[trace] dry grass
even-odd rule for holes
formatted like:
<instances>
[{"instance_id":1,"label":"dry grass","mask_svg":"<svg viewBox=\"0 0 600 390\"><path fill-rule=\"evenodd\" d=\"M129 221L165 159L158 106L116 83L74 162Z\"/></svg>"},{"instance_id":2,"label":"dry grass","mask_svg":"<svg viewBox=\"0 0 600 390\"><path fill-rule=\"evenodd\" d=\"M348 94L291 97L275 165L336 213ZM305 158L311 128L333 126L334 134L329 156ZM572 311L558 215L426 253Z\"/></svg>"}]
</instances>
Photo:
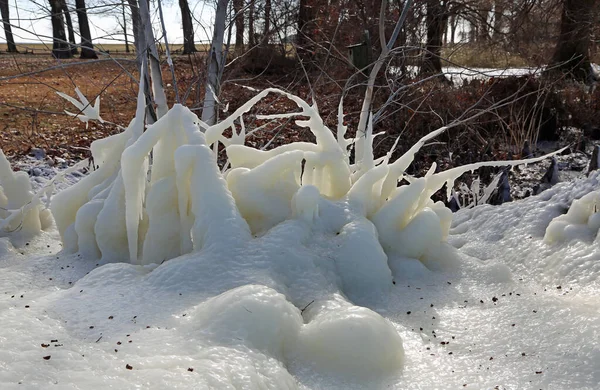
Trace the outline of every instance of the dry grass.
<instances>
[{"instance_id":1,"label":"dry grass","mask_svg":"<svg viewBox=\"0 0 600 390\"><path fill-rule=\"evenodd\" d=\"M17 46L20 53L34 54L38 54L42 55L47 54L49 55L52 49L52 43L36 42L38 43L17 43ZM121 43L117 44L112 43L108 44L101 44L99 43L94 45L96 50L112 54L121 54L126 55L126 45ZM170 50L175 53L181 52L183 48L183 44L170 44ZM197 51L208 51L210 45L206 44L196 44ZM7 43L0 43L0 52L7 52ZM128 46L130 46L131 55L133 55L135 51L133 43ZM160 44L159 48L163 48Z\"/></svg>"},{"instance_id":2,"label":"dry grass","mask_svg":"<svg viewBox=\"0 0 600 390\"><path fill-rule=\"evenodd\" d=\"M456 44L442 49L442 57L457 65L473 68L494 68L521 67L536 66L530 60L516 53L512 53L504 51L492 46L476 46L465 44Z\"/></svg>"}]
</instances>

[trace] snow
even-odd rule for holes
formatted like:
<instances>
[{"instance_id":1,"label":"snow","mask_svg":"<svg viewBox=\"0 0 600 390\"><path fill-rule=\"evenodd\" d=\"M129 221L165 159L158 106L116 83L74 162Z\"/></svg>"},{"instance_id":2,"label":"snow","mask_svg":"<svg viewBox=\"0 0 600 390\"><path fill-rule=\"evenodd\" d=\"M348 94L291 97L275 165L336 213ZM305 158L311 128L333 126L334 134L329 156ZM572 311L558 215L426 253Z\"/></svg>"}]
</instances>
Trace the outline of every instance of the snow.
<instances>
[{"instance_id":1,"label":"snow","mask_svg":"<svg viewBox=\"0 0 600 390\"><path fill-rule=\"evenodd\" d=\"M66 388L340 389L487 388L594 388L600 380L600 349L594 341L600 331L598 293L600 289L600 255L595 236L597 225L594 208L600 175L555 186L534 197L496 207L482 205L453 213L429 196L479 163L435 174L435 165L422 179L403 175L420 146L444 129L426 137L396 162L372 157L370 125L362 142L363 158L350 165L346 148L357 140L344 139L345 129L338 127L338 139L324 125L315 106L273 88L262 92L218 125L206 126L184 107L176 105L142 133L145 102L141 98L137 116L123 133L95 142L92 147L98 168L50 199L56 224L34 235L14 231L0 240L0 387L38 388L56 385ZM303 116L317 143L294 144L261 153L243 145L244 130L227 139L223 135L255 102L270 93L282 93L297 104L301 111L277 116ZM222 173L211 147L216 141L225 144L232 168ZM27 194L49 194L44 184L37 193L28 187ZM482 164L519 165L524 161ZM411 184L396 188L402 177ZM151 168L147 155L154 149Z\"/></svg>"},{"instance_id":2,"label":"snow","mask_svg":"<svg viewBox=\"0 0 600 390\"><path fill-rule=\"evenodd\" d=\"M469 83L475 80L483 81L492 78L501 78L513 76L519 76L538 75L543 71L544 67L533 68L535 67L511 68L491 68L475 67L471 68L454 66L448 66L446 67L442 67L442 73L451 81L458 85L465 83ZM410 74L415 75L419 73L419 67L415 66L408 66L407 70ZM396 69L392 68L392 72L398 71Z\"/></svg>"},{"instance_id":3,"label":"snow","mask_svg":"<svg viewBox=\"0 0 600 390\"><path fill-rule=\"evenodd\" d=\"M361 223L347 225L339 236L311 231L304 220L283 222L251 244L227 245L155 265L105 264L84 256L56 253L60 248L57 231L44 232L25 246L16 249L4 238L0 259L1 362L0 379L3 388L39 388L56 383L64 387L175 388L308 388L312 389L381 388L468 388L594 388L600 379L600 349L593 341L600 330L597 295L600 288L597 244L589 237L549 245L544 242L545 230L551 220L564 212L573 199L583 196L600 185L597 173L587 180L559 184L542 195L496 207L481 206L456 213L448 241L457 248L461 268L434 272L416 260L392 256L388 259L395 284L387 283L375 293L360 284L359 271L368 277L375 273L361 260L370 252L359 245ZM349 262L348 271L362 265L354 280L336 281L338 260ZM321 202L323 215L334 213L336 205ZM326 258L337 255L332 265ZM352 305L344 295L362 306Z\"/></svg>"},{"instance_id":4,"label":"snow","mask_svg":"<svg viewBox=\"0 0 600 390\"><path fill-rule=\"evenodd\" d=\"M537 68L475 68L453 67L451 66L442 68L443 73L453 82L459 82L468 83L474 80L486 80L490 78L500 78L512 76L519 76L538 75L543 71L543 67Z\"/></svg>"}]
</instances>

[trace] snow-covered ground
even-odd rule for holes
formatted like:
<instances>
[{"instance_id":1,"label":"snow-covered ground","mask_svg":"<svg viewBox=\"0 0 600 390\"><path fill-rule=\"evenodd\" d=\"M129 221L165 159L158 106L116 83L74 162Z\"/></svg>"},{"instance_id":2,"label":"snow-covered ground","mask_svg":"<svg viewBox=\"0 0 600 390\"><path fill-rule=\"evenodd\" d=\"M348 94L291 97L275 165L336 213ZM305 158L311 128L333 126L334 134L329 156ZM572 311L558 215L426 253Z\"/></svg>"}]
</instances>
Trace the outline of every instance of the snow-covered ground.
<instances>
[{"instance_id":1,"label":"snow-covered ground","mask_svg":"<svg viewBox=\"0 0 600 390\"><path fill-rule=\"evenodd\" d=\"M498 68L474 68L452 67L443 67L442 70L448 79L460 85L463 82L469 82L475 79L480 80L486 80L493 77L497 78L513 76L534 75L539 74L544 68L508 68L504 69Z\"/></svg>"},{"instance_id":2,"label":"snow-covered ground","mask_svg":"<svg viewBox=\"0 0 600 390\"><path fill-rule=\"evenodd\" d=\"M559 184L538 196L500 206L482 206L456 213L448 242L458 249L459 267L448 266L446 270L430 271L416 260L388 259L395 282L374 291L361 288L360 278L368 276L370 252L361 250L360 227L342 232L341 236L355 235L354 241L309 229L300 222L287 221L245 247L224 240L225 245L177 258L158 266L139 266L123 263L104 264L96 260L62 253L57 231L48 231L15 249L7 238L0 240L0 388L113 388L292 389L424 389L491 388L595 389L600 381L600 347L597 342L600 331L600 249L589 235L567 242L548 244L542 238L551 219L566 212L572 200L600 187L598 174L589 179ZM360 322L373 312L339 301L335 316L327 318L321 305L334 305L340 293L381 315L390 323ZM355 276L340 281L335 261L358 261ZM395 359L403 360L402 369L390 375L387 367ZM402 340L400 345L390 333L395 330Z\"/></svg>"},{"instance_id":3,"label":"snow-covered ground","mask_svg":"<svg viewBox=\"0 0 600 390\"><path fill-rule=\"evenodd\" d=\"M544 68L523 67L525 68L470 68L454 66L448 66L446 67L442 67L442 71L446 77L457 85L461 85L464 83L469 83L473 80L486 80L493 77L498 78L513 76L536 75L540 73ZM415 66L408 66L407 71L414 76L418 75L419 67ZM392 72L396 69L392 68Z\"/></svg>"},{"instance_id":4,"label":"snow-covered ground","mask_svg":"<svg viewBox=\"0 0 600 390\"><path fill-rule=\"evenodd\" d=\"M346 139L341 105L337 137L325 127L315 107L283 91L264 90L225 121L201 131L197 116L180 104L164 110L161 118L144 131L144 94L139 94L137 115L125 132L94 142L92 150L98 169L85 176L69 167L62 183L47 182L61 168L33 159L16 166L33 177L33 192L24 173L14 174L0 153L2 226L11 230L0 242L0 388L58 388L339 389L420 389L493 388L594 389L600 381L600 349L595 341L600 333L600 255L596 236L600 223L597 207L600 175L553 186L538 196L496 207L482 206L452 214L441 202L434 203L429 196L464 173L477 167L522 164L524 160L473 164L435 173L435 163L423 178L410 177L410 184L396 187L420 147L445 129L433 130L395 162L372 156L372 126L367 126L364 139ZM223 131L268 93L282 93L298 105L317 143L293 143L266 152L244 146L245 130L223 139ZM210 146L218 141L225 144L232 168L223 173ZM57 226L49 225L48 210L42 210L51 183L58 188L73 184L52 197L51 210ZM351 165L345 150L353 141L363 157ZM153 162L149 174L147 157L152 149Z\"/></svg>"}]
</instances>

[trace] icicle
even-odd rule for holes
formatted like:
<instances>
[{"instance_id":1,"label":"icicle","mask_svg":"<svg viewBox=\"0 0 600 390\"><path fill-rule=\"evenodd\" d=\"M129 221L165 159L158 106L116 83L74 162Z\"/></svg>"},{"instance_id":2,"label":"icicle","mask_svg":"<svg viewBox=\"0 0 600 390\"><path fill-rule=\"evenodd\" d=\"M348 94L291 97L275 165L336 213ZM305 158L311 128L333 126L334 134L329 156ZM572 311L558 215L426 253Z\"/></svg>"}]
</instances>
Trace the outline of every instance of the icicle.
<instances>
[{"instance_id":1,"label":"icicle","mask_svg":"<svg viewBox=\"0 0 600 390\"><path fill-rule=\"evenodd\" d=\"M428 194L430 195L442 188L445 183L447 186L447 198L449 199L451 195L451 190L454 185L454 181L464 173L475 170L482 167L495 167L514 166L541 161L560 153L567 148L563 148L559 150L540 157L530 159L518 160L494 161L488 161L470 164L463 166L453 168L449 170L434 174L429 180L428 187Z\"/></svg>"},{"instance_id":2,"label":"icicle","mask_svg":"<svg viewBox=\"0 0 600 390\"><path fill-rule=\"evenodd\" d=\"M430 133L423 137L404 154L400 158L390 165L390 169L388 175L383 184L381 196L383 201L389 197L393 190L397 185L399 179L414 159L415 154L421 149L426 142L434 138L446 130L446 126L441 128Z\"/></svg>"}]
</instances>

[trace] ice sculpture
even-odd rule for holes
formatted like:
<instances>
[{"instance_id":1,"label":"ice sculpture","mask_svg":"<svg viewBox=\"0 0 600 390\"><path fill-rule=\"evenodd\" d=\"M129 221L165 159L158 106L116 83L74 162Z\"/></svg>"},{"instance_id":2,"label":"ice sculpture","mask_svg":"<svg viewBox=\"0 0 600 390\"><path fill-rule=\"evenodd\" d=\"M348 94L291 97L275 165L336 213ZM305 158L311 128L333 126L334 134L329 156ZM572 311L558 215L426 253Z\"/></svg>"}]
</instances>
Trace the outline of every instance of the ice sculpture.
<instances>
[{"instance_id":1,"label":"ice sculpture","mask_svg":"<svg viewBox=\"0 0 600 390\"><path fill-rule=\"evenodd\" d=\"M66 248L110 261L128 261L135 264L159 263L192 251L198 251L223 234L234 235L243 241L261 235L284 220L297 218L312 222L319 218L319 204L325 201L340 203L358 217L365 218L373 224L372 234L377 237L385 253L424 260L429 251L445 241L450 227L451 213L441 202L434 203L429 197L445 184L451 189L455 179L465 172L484 166L515 165L542 159L477 163L435 174L435 165L424 178L411 178L404 173L424 143L446 130L441 128L424 137L395 162L389 162L391 153L377 160L373 154L373 123L368 124L361 155L351 165L348 148L358 140L345 138L347 128L343 124L343 106L339 106L336 136L323 122L316 107L293 95L272 87L259 93L220 123L209 127L183 105L175 104L144 131L144 96L140 91L136 116L124 132L92 143L92 153L99 168L72 187L56 195L51 208ZM243 115L268 94L279 94L294 102L300 110L296 112L262 116L261 120L302 116L309 119L296 121L297 125L309 128L316 139L316 143L296 142L265 151L246 146ZM225 145L230 168L221 173L212 148L219 142ZM404 177L411 183L398 188L398 183ZM233 130L231 138L225 138L224 131L229 128ZM235 121L240 123L241 131L237 131ZM154 160L149 163L150 152Z\"/></svg>"}]
</instances>

